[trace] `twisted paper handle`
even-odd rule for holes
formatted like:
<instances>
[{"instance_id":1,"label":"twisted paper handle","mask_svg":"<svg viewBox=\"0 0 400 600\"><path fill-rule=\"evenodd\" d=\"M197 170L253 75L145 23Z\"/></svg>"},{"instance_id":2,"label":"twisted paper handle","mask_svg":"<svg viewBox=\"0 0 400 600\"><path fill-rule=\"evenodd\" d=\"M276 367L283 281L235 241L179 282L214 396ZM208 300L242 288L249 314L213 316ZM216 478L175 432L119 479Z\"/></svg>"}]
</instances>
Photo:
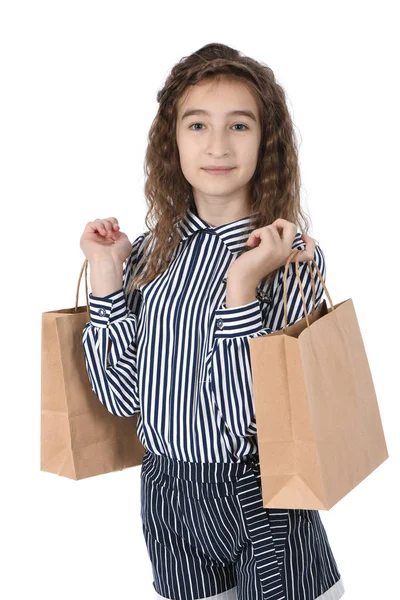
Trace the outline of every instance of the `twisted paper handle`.
<instances>
[{"instance_id":1,"label":"twisted paper handle","mask_svg":"<svg viewBox=\"0 0 400 600\"><path fill-rule=\"evenodd\" d=\"M289 265L293 258L296 257L295 260L296 277L298 282L302 298L303 306L308 328L310 326L308 316L304 292L299 273L298 263L299 263L298 257L304 251L301 249L297 249L292 252L285 265L285 269L283 277L284 287L283 295L284 299L284 324L283 331L287 328L287 276ZM330 310L334 310L334 306L320 271L314 259L307 261L311 277L312 289L313 296L312 311L314 313L316 297L315 291L315 283L311 265L311 261L315 268L331 306Z\"/></svg>"}]
</instances>

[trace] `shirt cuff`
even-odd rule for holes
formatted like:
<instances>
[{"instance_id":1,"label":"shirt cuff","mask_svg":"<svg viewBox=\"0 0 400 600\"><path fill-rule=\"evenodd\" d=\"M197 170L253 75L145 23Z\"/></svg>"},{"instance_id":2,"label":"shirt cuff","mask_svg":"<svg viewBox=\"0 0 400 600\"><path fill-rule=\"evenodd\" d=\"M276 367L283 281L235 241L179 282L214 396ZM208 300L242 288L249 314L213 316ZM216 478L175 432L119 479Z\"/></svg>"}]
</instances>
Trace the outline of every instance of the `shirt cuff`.
<instances>
[{"instance_id":1,"label":"shirt cuff","mask_svg":"<svg viewBox=\"0 0 400 600\"><path fill-rule=\"evenodd\" d=\"M127 309L126 300L123 288L122 288L104 297L97 297L90 293L89 294L90 321L93 326L102 328L106 328L110 323L125 317L127 313Z\"/></svg>"},{"instance_id":2,"label":"shirt cuff","mask_svg":"<svg viewBox=\"0 0 400 600\"><path fill-rule=\"evenodd\" d=\"M215 314L216 321L215 338L233 338L239 336L247 336L262 330L262 314L259 298L247 304L231 308L226 308L225 301L222 305L222 308L216 309Z\"/></svg>"}]
</instances>

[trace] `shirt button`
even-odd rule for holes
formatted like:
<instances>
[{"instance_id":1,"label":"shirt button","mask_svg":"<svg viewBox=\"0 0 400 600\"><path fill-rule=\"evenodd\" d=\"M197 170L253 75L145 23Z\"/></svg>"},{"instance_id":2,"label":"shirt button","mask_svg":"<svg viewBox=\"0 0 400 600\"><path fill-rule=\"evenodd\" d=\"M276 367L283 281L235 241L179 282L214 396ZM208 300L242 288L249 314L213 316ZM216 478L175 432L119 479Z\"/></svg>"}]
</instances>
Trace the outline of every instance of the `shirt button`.
<instances>
[{"instance_id":1,"label":"shirt button","mask_svg":"<svg viewBox=\"0 0 400 600\"><path fill-rule=\"evenodd\" d=\"M223 329L224 323L223 325L223 320L219 319L218 318L217 325L218 329Z\"/></svg>"},{"instance_id":2,"label":"shirt button","mask_svg":"<svg viewBox=\"0 0 400 600\"><path fill-rule=\"evenodd\" d=\"M256 296L258 299L267 303L271 302L271 297L266 293L262 292L258 292L256 295Z\"/></svg>"},{"instance_id":3,"label":"shirt button","mask_svg":"<svg viewBox=\"0 0 400 600\"><path fill-rule=\"evenodd\" d=\"M106 312L103 308L100 308L99 311L98 311L101 316L103 316L107 313Z\"/></svg>"}]
</instances>

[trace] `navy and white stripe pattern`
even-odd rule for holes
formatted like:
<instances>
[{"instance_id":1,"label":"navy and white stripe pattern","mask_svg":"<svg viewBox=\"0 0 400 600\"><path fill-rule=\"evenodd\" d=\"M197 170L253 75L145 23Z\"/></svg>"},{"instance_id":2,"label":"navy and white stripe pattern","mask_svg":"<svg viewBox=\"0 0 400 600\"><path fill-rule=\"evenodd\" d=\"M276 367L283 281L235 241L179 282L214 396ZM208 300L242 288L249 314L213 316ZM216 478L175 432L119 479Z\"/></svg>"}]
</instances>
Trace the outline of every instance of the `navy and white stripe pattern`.
<instances>
[{"instance_id":1,"label":"navy and white stripe pattern","mask_svg":"<svg viewBox=\"0 0 400 600\"><path fill-rule=\"evenodd\" d=\"M177 560L179 544L183 554L188 550L182 543L182 523L175 522L170 502L186 502L184 493L172 497L175 481L171 475L175 465L189 465L202 473L208 467L214 472L246 463L252 467L237 480L231 502L239 507L251 545L246 551L253 554L253 578L248 565L239 570L237 593L240 600L337 600L343 593L343 585L318 512L263 509L259 473L256 419L253 400L249 340L283 328L283 266L270 285L260 286L255 300L243 306L225 308L226 272L244 246L252 230L250 216L213 228L189 208L179 226L181 241L167 270L152 281L128 294L125 290L130 277L145 264L144 243L148 232L141 235L132 243L132 251L124 267L122 288L102 298L89 294L90 318L82 333L87 372L93 390L107 409L116 416L127 417L138 414L137 432L139 439L154 462L168 464L166 480L173 491L157 484L144 474L142 518L146 540L155 571L155 589L163 597L180 599L207 598L228 589L235 579L227 573L229 558L225 558L214 580L204 564L203 576L209 581L194 591L197 575L185 554L179 558L188 570L182 573L174 561L177 576L174 584L169 574L171 554L160 543L160 535L168 533L167 545L173 545ZM288 325L304 317L304 309L293 262L289 264L287 280ZM312 287L308 263L302 262L298 267L309 314L312 306ZM324 279L326 275L325 257L317 243L314 258ZM161 509L165 519L173 518L177 531L171 536L170 526L165 522L152 523ZM316 307L320 303L324 288L315 272ZM293 249L306 247L298 231L293 243ZM221 519L232 518L233 505L220 512ZM188 587L184 594L178 584L186 577ZM190 506L182 517L189 519Z\"/></svg>"},{"instance_id":2,"label":"navy and white stripe pattern","mask_svg":"<svg viewBox=\"0 0 400 600\"><path fill-rule=\"evenodd\" d=\"M222 462L237 461L257 450L257 432L253 398L249 340L283 328L283 266L278 272L270 286L259 287L256 299L248 304L226 309L225 301L227 269L243 248L251 231L249 216L225 225L211 227L189 208L180 226L182 240L168 269L152 281L127 295L124 291L130 276L145 263L143 247L148 231L133 242L132 251L124 267L123 288L104 297L89 296L91 320L85 325L82 335L87 369L92 388L108 411L120 417L128 417L138 413L138 436L143 446L155 453L190 462ZM293 323L305 315L295 272L294 263L290 263L287 281L288 323ZM309 313L311 312L312 294L311 279L307 262L298 264ZM325 260L321 249L317 243L314 258L324 278ZM316 304L320 302L324 290L315 272ZM299 231L293 241L293 248L305 248Z\"/></svg>"},{"instance_id":3,"label":"navy and white stripe pattern","mask_svg":"<svg viewBox=\"0 0 400 600\"><path fill-rule=\"evenodd\" d=\"M200 598L220 600L337 600L344 595L344 587L323 526L317 510L263 509L260 483L258 456L247 456L242 462L206 463L189 463L151 453L146 449L143 460L141 478L141 514L143 531L153 571L153 586L158 599L192 600Z\"/></svg>"}]
</instances>

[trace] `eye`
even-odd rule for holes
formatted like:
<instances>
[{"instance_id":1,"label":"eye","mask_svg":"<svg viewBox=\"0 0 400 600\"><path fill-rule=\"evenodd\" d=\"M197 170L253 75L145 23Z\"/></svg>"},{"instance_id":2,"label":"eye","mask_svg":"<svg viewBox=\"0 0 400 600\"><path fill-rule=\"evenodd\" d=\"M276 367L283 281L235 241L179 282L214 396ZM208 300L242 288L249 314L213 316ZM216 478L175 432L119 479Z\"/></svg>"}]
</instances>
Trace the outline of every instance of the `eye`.
<instances>
[{"instance_id":1,"label":"eye","mask_svg":"<svg viewBox=\"0 0 400 600\"><path fill-rule=\"evenodd\" d=\"M194 131L196 130L198 131L202 129L192 129L192 127L196 126L194 125L199 125L203 126L203 124L198 122L196 122L189 126L189 129L191 129ZM246 127L244 128L248 129L250 128L246 125L241 123L231 126L234 127L238 127L236 126L242 127ZM244 131L243 129L239 130L236 131Z\"/></svg>"}]
</instances>

